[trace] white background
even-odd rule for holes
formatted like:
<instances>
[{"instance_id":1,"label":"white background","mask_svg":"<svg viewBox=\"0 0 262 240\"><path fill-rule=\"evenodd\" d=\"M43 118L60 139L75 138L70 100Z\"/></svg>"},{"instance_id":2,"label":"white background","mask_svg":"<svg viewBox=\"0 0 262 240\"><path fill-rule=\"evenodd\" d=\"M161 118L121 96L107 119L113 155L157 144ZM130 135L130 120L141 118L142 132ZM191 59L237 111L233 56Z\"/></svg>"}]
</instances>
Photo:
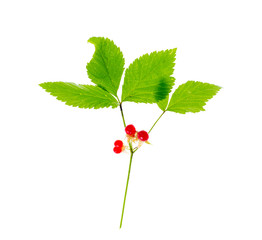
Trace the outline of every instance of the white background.
<instances>
[{"instance_id":1,"label":"white background","mask_svg":"<svg viewBox=\"0 0 262 240\"><path fill-rule=\"evenodd\" d=\"M223 240L262 239L262 204L261 103L261 71L262 59L261 14L260 1L127 1L1 1L0 8L1 37L0 42L0 98L1 110L0 139L0 239L5 240L110 239L136 239ZM195 80L216 84L224 88L205 106L207 111L195 114L184 114L166 113L150 135L151 146L145 146L134 155L123 226L119 231L119 225L129 160L128 154L115 155L112 150L114 141L125 137L119 109L84 110L67 106L42 90L37 84L47 81L68 81L85 84L90 84L85 67L94 52L94 46L86 41L93 36L104 36L113 40L121 49L125 57L127 66L137 57L145 53L178 47L175 70L176 86L189 80ZM161 112L155 105L124 103L127 124L132 123L140 130L148 130Z\"/></svg>"}]
</instances>

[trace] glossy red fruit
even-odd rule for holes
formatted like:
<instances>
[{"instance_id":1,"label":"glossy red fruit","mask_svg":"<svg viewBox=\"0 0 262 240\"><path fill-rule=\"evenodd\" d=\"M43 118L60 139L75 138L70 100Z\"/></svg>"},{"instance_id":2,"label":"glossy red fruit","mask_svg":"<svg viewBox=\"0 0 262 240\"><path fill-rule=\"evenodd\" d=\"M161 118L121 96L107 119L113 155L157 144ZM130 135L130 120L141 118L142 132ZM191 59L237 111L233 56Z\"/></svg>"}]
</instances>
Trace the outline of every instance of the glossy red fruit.
<instances>
[{"instance_id":1,"label":"glossy red fruit","mask_svg":"<svg viewBox=\"0 0 262 240\"><path fill-rule=\"evenodd\" d=\"M149 136L147 132L143 130L141 132L140 130L137 134L138 139L142 141L147 141L149 138Z\"/></svg>"},{"instance_id":2,"label":"glossy red fruit","mask_svg":"<svg viewBox=\"0 0 262 240\"><path fill-rule=\"evenodd\" d=\"M118 154L122 152L122 148L120 147L114 147L113 150L116 154Z\"/></svg>"},{"instance_id":3,"label":"glossy red fruit","mask_svg":"<svg viewBox=\"0 0 262 240\"><path fill-rule=\"evenodd\" d=\"M116 148L117 147L122 148L123 146L123 142L120 140L116 140L114 144Z\"/></svg>"},{"instance_id":4,"label":"glossy red fruit","mask_svg":"<svg viewBox=\"0 0 262 240\"><path fill-rule=\"evenodd\" d=\"M125 130L126 134L131 135L129 136L134 136L136 132L136 130L134 126L134 125L131 124L131 125L126 126Z\"/></svg>"}]
</instances>

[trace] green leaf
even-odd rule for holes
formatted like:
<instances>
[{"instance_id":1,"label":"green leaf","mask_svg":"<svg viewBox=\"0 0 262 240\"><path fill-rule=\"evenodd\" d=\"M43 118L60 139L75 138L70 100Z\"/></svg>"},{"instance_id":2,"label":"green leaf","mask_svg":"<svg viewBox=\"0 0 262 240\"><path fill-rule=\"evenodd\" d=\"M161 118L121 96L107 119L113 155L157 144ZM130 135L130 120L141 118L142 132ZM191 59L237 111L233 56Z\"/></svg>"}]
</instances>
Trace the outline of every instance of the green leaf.
<instances>
[{"instance_id":1,"label":"green leaf","mask_svg":"<svg viewBox=\"0 0 262 240\"><path fill-rule=\"evenodd\" d=\"M189 81L184 84L181 84L175 91L172 96L168 106L167 111L171 111L173 112L185 114L186 112L190 112L195 113L195 112L206 111L203 107L209 99L210 99L222 88L218 86L213 84L212 84L194 81Z\"/></svg>"},{"instance_id":2,"label":"green leaf","mask_svg":"<svg viewBox=\"0 0 262 240\"><path fill-rule=\"evenodd\" d=\"M166 97L170 92L174 84L175 79L169 77L173 74L175 62L176 49L166 50L167 51L154 52L150 54L146 54L135 60L127 69L125 73L124 83L122 89L122 101L126 101L146 103L155 103L166 98Z\"/></svg>"},{"instance_id":3,"label":"green leaf","mask_svg":"<svg viewBox=\"0 0 262 240\"><path fill-rule=\"evenodd\" d=\"M99 108L110 107L114 108L118 106L118 102L112 95L98 86L86 85L78 85L74 83L64 82L45 82L45 83L38 84L53 96L65 103L67 105L82 108L93 108L97 109Z\"/></svg>"},{"instance_id":4,"label":"green leaf","mask_svg":"<svg viewBox=\"0 0 262 240\"><path fill-rule=\"evenodd\" d=\"M117 92L124 69L124 60L123 55L119 48L115 45L113 41L109 40L108 38L98 37L92 37L87 41L95 45L95 52L92 59L86 66L88 75L91 81L115 96L117 96Z\"/></svg>"},{"instance_id":5,"label":"green leaf","mask_svg":"<svg viewBox=\"0 0 262 240\"><path fill-rule=\"evenodd\" d=\"M157 103L158 107L163 111L165 111L167 107L169 99L169 94L166 98L158 102Z\"/></svg>"}]
</instances>

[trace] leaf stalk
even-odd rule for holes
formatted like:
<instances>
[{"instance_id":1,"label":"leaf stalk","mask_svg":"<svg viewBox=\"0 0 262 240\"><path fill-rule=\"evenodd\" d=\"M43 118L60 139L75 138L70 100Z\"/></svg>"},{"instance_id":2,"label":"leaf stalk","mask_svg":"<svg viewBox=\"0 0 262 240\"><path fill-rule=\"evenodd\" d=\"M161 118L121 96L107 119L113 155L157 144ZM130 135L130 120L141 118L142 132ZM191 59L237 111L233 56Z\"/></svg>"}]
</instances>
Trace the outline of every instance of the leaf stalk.
<instances>
[{"instance_id":1,"label":"leaf stalk","mask_svg":"<svg viewBox=\"0 0 262 240\"><path fill-rule=\"evenodd\" d=\"M123 122L124 126L125 127L126 127L126 123L125 120L122 106L122 102L120 102L119 105L120 109Z\"/></svg>"},{"instance_id":2,"label":"leaf stalk","mask_svg":"<svg viewBox=\"0 0 262 240\"><path fill-rule=\"evenodd\" d=\"M167 110L163 111L163 112L155 122L151 128L148 132L149 133L150 133L156 124L160 119L166 111Z\"/></svg>"}]
</instances>

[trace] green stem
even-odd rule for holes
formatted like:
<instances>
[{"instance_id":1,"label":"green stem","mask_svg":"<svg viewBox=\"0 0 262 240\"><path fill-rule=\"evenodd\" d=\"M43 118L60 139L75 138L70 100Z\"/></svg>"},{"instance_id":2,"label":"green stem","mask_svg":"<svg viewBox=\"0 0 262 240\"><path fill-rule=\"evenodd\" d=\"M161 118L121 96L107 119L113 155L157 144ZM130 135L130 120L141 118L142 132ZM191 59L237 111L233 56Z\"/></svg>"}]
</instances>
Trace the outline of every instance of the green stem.
<instances>
[{"instance_id":1,"label":"green stem","mask_svg":"<svg viewBox=\"0 0 262 240\"><path fill-rule=\"evenodd\" d=\"M163 112L156 121L148 132L149 133L150 133L156 124L166 111L163 111Z\"/></svg>"},{"instance_id":2,"label":"green stem","mask_svg":"<svg viewBox=\"0 0 262 240\"><path fill-rule=\"evenodd\" d=\"M134 154L132 150L130 149L131 154L130 159L128 174L127 179L126 187L125 192L123 205L121 218L120 225L120 229L122 226L123 217L124 213L125 207L126 198L128 187L130 174L131 168L132 163L133 155Z\"/></svg>"},{"instance_id":3,"label":"green stem","mask_svg":"<svg viewBox=\"0 0 262 240\"><path fill-rule=\"evenodd\" d=\"M130 160L128 174L126 186L124 198L124 202L123 203L121 219L120 224L120 228L122 227L122 223L124 214L126 198L128 186L130 174L132 161L134 152L133 149L132 143L130 142L129 141L130 155L131 153L130 158ZM119 104L120 109L123 122L125 128L126 127L126 123L125 121L122 105L122 101L121 103L118 97L117 97Z\"/></svg>"},{"instance_id":4,"label":"green stem","mask_svg":"<svg viewBox=\"0 0 262 240\"><path fill-rule=\"evenodd\" d=\"M128 187L130 175L132 162L133 156L134 154L138 149L133 150L133 147L131 142L129 142L130 152L130 161L129 166L127 179L125 192L123 204L121 218L120 225L120 229L122 226L123 218L124 214L126 198L127 194ZM125 128L126 126L126 124L122 107L122 103L117 97L119 104L120 109L123 122L124 126ZM165 112L164 110L163 112L156 121L151 128L148 133L150 133L151 132L153 128L159 120L163 115Z\"/></svg>"}]
</instances>

